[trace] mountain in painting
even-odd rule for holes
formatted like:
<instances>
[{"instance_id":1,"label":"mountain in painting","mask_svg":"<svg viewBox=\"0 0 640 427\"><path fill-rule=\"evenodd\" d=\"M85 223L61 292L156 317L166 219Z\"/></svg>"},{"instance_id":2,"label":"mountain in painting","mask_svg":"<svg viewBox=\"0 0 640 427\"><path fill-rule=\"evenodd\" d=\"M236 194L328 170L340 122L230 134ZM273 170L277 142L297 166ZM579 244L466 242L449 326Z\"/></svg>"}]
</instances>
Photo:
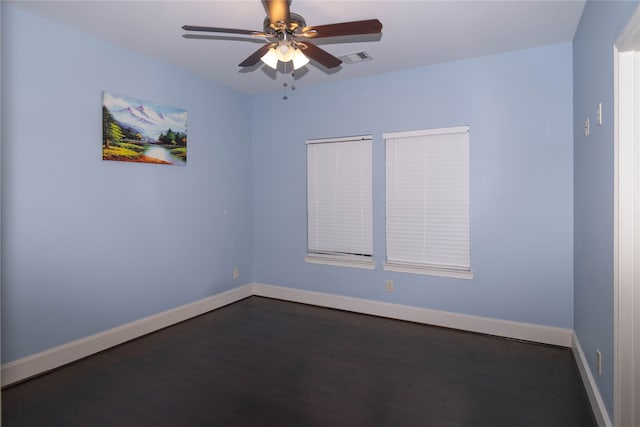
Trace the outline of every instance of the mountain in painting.
<instances>
[{"instance_id":1,"label":"mountain in painting","mask_svg":"<svg viewBox=\"0 0 640 427\"><path fill-rule=\"evenodd\" d=\"M141 101L134 98L126 97L105 92L104 97L104 104L112 115L115 120L120 123L123 127L132 129L141 134L146 141L157 141L161 134L166 133L170 129L174 132L180 132L186 134L186 111L173 107L162 106L148 102Z\"/></svg>"}]
</instances>

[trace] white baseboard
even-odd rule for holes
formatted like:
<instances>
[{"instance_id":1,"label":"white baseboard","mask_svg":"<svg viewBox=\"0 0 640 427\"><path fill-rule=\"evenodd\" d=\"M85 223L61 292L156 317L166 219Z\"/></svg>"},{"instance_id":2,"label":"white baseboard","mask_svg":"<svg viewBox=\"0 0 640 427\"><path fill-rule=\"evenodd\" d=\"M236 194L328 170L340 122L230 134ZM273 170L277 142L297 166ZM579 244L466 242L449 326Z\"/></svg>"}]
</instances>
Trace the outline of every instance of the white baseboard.
<instances>
[{"instance_id":1,"label":"white baseboard","mask_svg":"<svg viewBox=\"0 0 640 427\"><path fill-rule=\"evenodd\" d=\"M252 285L246 285L148 317L84 338L2 365L1 370L1 375L2 386L6 386L56 368L128 341L213 310L248 297L252 295Z\"/></svg>"},{"instance_id":2,"label":"white baseboard","mask_svg":"<svg viewBox=\"0 0 640 427\"><path fill-rule=\"evenodd\" d=\"M582 348L574 331L572 342L572 347L576 360L577 365L587 392L588 396L598 427L612 427L613 425L590 368Z\"/></svg>"},{"instance_id":3,"label":"white baseboard","mask_svg":"<svg viewBox=\"0 0 640 427\"><path fill-rule=\"evenodd\" d=\"M139 337L227 305L253 295L261 296L365 314L498 336L567 347L572 345L572 330L566 329L516 322L415 307L290 288L255 283L246 285L182 306L142 319L87 337L2 365L0 372L2 386L6 386L43 373ZM610 427L610 423L602 426Z\"/></svg>"},{"instance_id":4,"label":"white baseboard","mask_svg":"<svg viewBox=\"0 0 640 427\"><path fill-rule=\"evenodd\" d=\"M256 283L252 286L254 295L267 297L366 314L395 319L456 329L547 344L567 347L571 347L572 330L568 329L489 318L423 308L401 305L303 290Z\"/></svg>"}]
</instances>

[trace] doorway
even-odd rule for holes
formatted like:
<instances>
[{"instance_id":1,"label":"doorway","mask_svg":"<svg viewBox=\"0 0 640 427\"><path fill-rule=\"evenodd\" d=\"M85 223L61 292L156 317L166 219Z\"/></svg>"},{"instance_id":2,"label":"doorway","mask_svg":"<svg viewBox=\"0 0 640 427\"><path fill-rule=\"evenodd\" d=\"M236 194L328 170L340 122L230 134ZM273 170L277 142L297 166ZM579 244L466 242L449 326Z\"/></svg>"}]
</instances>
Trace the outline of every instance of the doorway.
<instances>
[{"instance_id":1,"label":"doorway","mask_svg":"<svg viewBox=\"0 0 640 427\"><path fill-rule=\"evenodd\" d=\"M615 229L614 326L615 371L614 376L614 425L618 427L640 425L640 9L638 9L615 44L614 52L615 74Z\"/></svg>"}]
</instances>

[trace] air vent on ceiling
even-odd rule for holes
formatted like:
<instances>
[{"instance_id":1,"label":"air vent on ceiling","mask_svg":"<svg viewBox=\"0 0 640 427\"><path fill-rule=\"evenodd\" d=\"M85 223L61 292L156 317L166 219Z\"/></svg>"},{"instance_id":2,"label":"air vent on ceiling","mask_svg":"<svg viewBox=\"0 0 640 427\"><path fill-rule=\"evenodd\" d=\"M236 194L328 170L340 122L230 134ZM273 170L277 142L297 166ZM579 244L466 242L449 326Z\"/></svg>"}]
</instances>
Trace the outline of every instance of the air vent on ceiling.
<instances>
[{"instance_id":1,"label":"air vent on ceiling","mask_svg":"<svg viewBox=\"0 0 640 427\"><path fill-rule=\"evenodd\" d=\"M349 54L342 56L338 57L346 64L351 64L364 61L371 60L372 58L367 52L361 51L363 52L360 52Z\"/></svg>"}]
</instances>

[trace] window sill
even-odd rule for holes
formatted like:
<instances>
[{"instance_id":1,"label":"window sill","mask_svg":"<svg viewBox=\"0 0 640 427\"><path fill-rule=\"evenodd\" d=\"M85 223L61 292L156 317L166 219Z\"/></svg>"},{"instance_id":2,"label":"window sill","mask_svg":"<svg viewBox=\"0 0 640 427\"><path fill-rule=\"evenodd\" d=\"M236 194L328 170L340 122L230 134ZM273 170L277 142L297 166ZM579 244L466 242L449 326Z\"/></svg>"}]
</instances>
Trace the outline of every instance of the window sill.
<instances>
[{"instance_id":1,"label":"window sill","mask_svg":"<svg viewBox=\"0 0 640 427\"><path fill-rule=\"evenodd\" d=\"M305 262L309 263L329 265L373 270L377 266L374 260L361 257L345 257L328 255L312 254L307 254L305 257Z\"/></svg>"},{"instance_id":2,"label":"window sill","mask_svg":"<svg viewBox=\"0 0 640 427\"><path fill-rule=\"evenodd\" d=\"M468 280L473 279L473 272L471 271L458 270L454 269L438 268L425 266L409 265L393 263L385 263L382 268L386 271L392 271L397 272L418 274L453 278L466 279Z\"/></svg>"}]
</instances>

